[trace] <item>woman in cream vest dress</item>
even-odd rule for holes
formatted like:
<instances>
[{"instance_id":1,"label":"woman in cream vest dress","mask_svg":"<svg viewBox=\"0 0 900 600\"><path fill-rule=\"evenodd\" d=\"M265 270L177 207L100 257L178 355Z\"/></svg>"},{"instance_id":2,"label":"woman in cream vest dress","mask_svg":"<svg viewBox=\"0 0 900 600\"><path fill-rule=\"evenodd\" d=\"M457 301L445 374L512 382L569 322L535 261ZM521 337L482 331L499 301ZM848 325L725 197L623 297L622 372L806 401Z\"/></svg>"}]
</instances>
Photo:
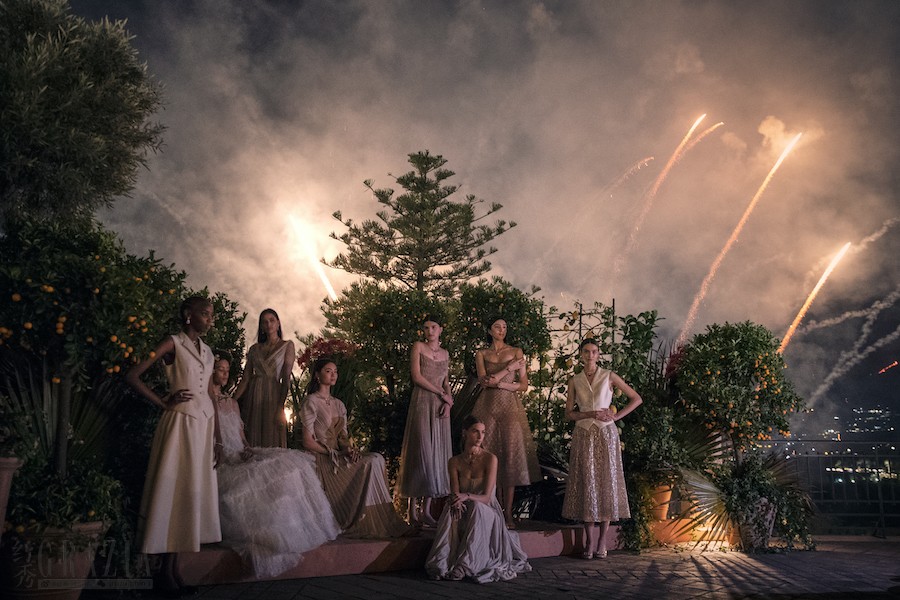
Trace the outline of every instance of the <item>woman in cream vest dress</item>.
<instances>
[{"instance_id":1,"label":"woman in cream vest dress","mask_svg":"<svg viewBox=\"0 0 900 600\"><path fill-rule=\"evenodd\" d=\"M630 517L623 473L619 437L615 421L622 419L641 403L641 397L617 375L611 371L598 368L599 346L593 339L585 339L580 346L579 353L584 369L569 381L567 394L566 417L576 423L570 449L569 473L562 513L562 517L584 522L585 540L584 558L605 558L607 553L605 537L610 521ZM615 388L622 391L630 401L621 411L614 413L609 409Z\"/></svg>"},{"instance_id":2,"label":"woman in cream vest dress","mask_svg":"<svg viewBox=\"0 0 900 600\"><path fill-rule=\"evenodd\" d=\"M177 579L174 553L199 551L201 544L221 541L215 462L215 408L209 393L209 381L213 371L213 355L210 349L200 338L213 325L213 307L207 298L193 297L184 301L181 310L183 329L181 333L166 338L156 347L154 355L131 368L125 380L140 394L163 409L153 440L141 505L138 525L142 553L163 554L162 567L157 583L163 591L172 592L183 586ZM158 360L163 360L170 393L162 399L139 378Z\"/></svg>"}]
</instances>

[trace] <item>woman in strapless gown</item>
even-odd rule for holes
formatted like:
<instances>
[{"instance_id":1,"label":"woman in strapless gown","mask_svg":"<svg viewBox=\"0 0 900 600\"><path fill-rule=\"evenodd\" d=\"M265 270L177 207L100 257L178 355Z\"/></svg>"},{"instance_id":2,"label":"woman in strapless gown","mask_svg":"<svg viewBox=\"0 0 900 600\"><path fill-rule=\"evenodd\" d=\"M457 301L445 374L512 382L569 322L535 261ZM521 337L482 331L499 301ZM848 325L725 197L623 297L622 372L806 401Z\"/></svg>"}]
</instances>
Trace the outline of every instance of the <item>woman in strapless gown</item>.
<instances>
[{"instance_id":1,"label":"woman in strapless gown","mask_svg":"<svg viewBox=\"0 0 900 600\"><path fill-rule=\"evenodd\" d=\"M431 513L432 498L447 496L450 490L447 468L447 464L452 455L450 427L450 409L453 404L448 375L449 357L448 351L440 347L440 338L442 327L438 316L427 316L422 324L426 341L414 343L410 356L411 376L414 385L409 406L401 454L397 490L400 497L409 499L409 523L433 526L437 524ZM418 511L417 502L419 498L423 499L422 511Z\"/></svg>"},{"instance_id":2,"label":"woman in strapless gown","mask_svg":"<svg viewBox=\"0 0 900 600\"><path fill-rule=\"evenodd\" d=\"M611 371L598 368L599 346L594 339L585 339L580 346L580 358L584 369L569 381L567 393L566 417L576 423L570 448L569 473L561 516L584 523L585 541L583 558L605 558L607 554L605 537L610 521L629 517L630 513L623 472L619 436L615 422L622 419L641 404L641 397L617 375ZM610 408L614 389L620 389L630 401L616 414Z\"/></svg>"},{"instance_id":3,"label":"woman in strapless gown","mask_svg":"<svg viewBox=\"0 0 900 600\"><path fill-rule=\"evenodd\" d=\"M517 394L528 389L526 365L522 349L505 344L507 325L501 318L491 320L489 328L490 346L476 352L475 360L477 373L483 388L471 412L485 423L485 449L496 455L499 462L497 480L497 493L503 507L507 525L513 529L512 507L515 486L527 485L540 480L540 468L537 460L536 449L524 408Z\"/></svg>"},{"instance_id":4,"label":"woman in strapless gown","mask_svg":"<svg viewBox=\"0 0 900 600\"><path fill-rule=\"evenodd\" d=\"M222 456L218 469L219 504L223 544L235 550L250 567L257 578L272 578L296 566L302 558L301 554L337 537L340 531L315 469L315 461L311 455L302 451L277 448L251 448L245 439L238 406L232 398L222 393L221 388L228 380L229 361L225 358L217 358L210 393L217 400Z\"/></svg>"},{"instance_id":5,"label":"woman in strapless gown","mask_svg":"<svg viewBox=\"0 0 900 600\"><path fill-rule=\"evenodd\" d=\"M495 494L495 489L498 464L497 457L483 449L482 443L485 438L485 425L472 414L463 421L463 452L449 460L448 469L451 486L451 494L438 523L434 541L426 561L426 571L432 579L460 580L467 577L479 583L513 579L519 573L531 570L517 534L506 527L501 509Z\"/></svg>"},{"instance_id":6,"label":"woman in strapless gown","mask_svg":"<svg viewBox=\"0 0 900 600\"><path fill-rule=\"evenodd\" d=\"M385 461L379 453L361 453L350 441L347 428L347 410L342 401L330 395L330 390L337 380L337 365L325 357L316 360L311 369L311 379L301 409L303 447L314 454L317 472L338 523L347 537L368 538L385 538L402 536L415 531L395 512L392 498L388 488Z\"/></svg>"},{"instance_id":7,"label":"woman in strapless gown","mask_svg":"<svg viewBox=\"0 0 900 600\"><path fill-rule=\"evenodd\" d=\"M284 412L284 404L289 390L291 374L295 357L295 349L292 341L283 339L281 324L276 312L271 308L263 310L259 318L257 341L248 351L246 367L234 395L241 407L241 413L245 427L245 436L252 447L286 447L287 422Z\"/></svg>"}]
</instances>

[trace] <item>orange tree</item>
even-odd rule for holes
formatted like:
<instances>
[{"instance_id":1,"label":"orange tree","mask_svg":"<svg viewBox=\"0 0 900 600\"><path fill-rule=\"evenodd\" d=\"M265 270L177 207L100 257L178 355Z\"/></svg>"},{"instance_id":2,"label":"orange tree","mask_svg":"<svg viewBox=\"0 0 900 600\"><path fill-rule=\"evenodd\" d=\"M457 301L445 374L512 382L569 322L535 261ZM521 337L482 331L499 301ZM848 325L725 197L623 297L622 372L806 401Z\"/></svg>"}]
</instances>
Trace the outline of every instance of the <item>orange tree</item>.
<instances>
[{"instance_id":1,"label":"orange tree","mask_svg":"<svg viewBox=\"0 0 900 600\"><path fill-rule=\"evenodd\" d=\"M747 321L739 324L710 325L705 332L694 336L687 345L678 352L673 367L680 396L686 410L708 429L718 431L729 443L737 460L741 452L772 436L776 431L786 435L789 428L789 414L802 408L802 399L796 394L786 371L787 365L778 350L779 341L766 327Z\"/></svg>"},{"instance_id":2,"label":"orange tree","mask_svg":"<svg viewBox=\"0 0 900 600\"><path fill-rule=\"evenodd\" d=\"M117 455L123 469L133 471L140 452L122 458L120 432L152 430L155 412L148 410L119 384L119 374L149 354L162 336L180 329L176 313L183 297L195 293L185 286L185 274L161 263L155 256L141 257L128 254L116 236L95 223L78 220L73 222L19 221L19 226L0 235L0 289L5 290L0 300L0 397L31 416L28 433L37 440L37 456L30 468L46 464L46 476L65 483L71 461L82 462ZM237 314L235 305L220 293L212 297L218 313L217 326L207 340L213 347L231 351L239 360L243 346L242 315ZM127 411L116 410L123 400L134 402ZM38 520L53 520L53 515L32 515ZM146 436L132 436L133 443L146 442Z\"/></svg>"}]
</instances>

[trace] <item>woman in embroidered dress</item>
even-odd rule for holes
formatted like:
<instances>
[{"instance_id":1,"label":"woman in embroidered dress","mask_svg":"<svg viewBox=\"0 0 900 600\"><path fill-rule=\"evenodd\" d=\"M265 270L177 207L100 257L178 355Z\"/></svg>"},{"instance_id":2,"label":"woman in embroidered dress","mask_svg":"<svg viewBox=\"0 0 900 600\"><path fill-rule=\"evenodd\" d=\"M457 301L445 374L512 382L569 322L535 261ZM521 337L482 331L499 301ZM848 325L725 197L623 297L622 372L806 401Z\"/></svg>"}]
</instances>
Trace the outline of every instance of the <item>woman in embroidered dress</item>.
<instances>
[{"instance_id":1,"label":"woman in embroidered dress","mask_svg":"<svg viewBox=\"0 0 900 600\"><path fill-rule=\"evenodd\" d=\"M448 466L451 494L438 523L433 544L426 562L426 570L431 578L457 580L468 577L480 583L513 579L519 573L531 570L517 534L506 527L502 511L495 494L498 464L497 457L484 449L485 425L473 414L463 420L462 452L450 459Z\"/></svg>"},{"instance_id":2,"label":"woman in embroidered dress","mask_svg":"<svg viewBox=\"0 0 900 600\"><path fill-rule=\"evenodd\" d=\"M448 375L449 353L439 345L442 326L438 316L426 316L422 326L427 341L414 343L410 356L411 377L414 385L411 397L403 440L397 489L400 497L409 498L409 515L411 524L435 527L436 522L431 514L431 503L433 498L446 496L450 489L446 465L452 454L450 424L450 409L453 404ZM417 508L417 498L424 498L421 514Z\"/></svg>"},{"instance_id":3,"label":"woman in embroidered dress","mask_svg":"<svg viewBox=\"0 0 900 600\"><path fill-rule=\"evenodd\" d=\"M247 439L252 447L286 447L286 418L284 412L284 404L289 390L291 373L295 357L295 349L292 341L284 340L279 317L273 309L267 307L259 316L257 343L252 345L248 352L245 370L234 395L240 406Z\"/></svg>"},{"instance_id":4,"label":"woman in embroidered dress","mask_svg":"<svg viewBox=\"0 0 900 600\"><path fill-rule=\"evenodd\" d=\"M303 553L337 537L340 532L315 470L315 460L308 452L278 448L251 448L246 440L237 403L221 390L229 378L229 359L218 357L209 392L217 402L222 449L222 458L218 471L219 502L223 544L238 552L258 579L275 577L297 565Z\"/></svg>"},{"instance_id":5,"label":"woman in embroidered dress","mask_svg":"<svg viewBox=\"0 0 900 600\"><path fill-rule=\"evenodd\" d=\"M569 381L567 393L566 417L576 423L570 449L569 472L562 512L562 517L583 522L585 545L583 559L607 557L606 535L610 521L630 517L623 473L619 438L615 422L623 418L641 404L642 398L615 373L598 367L599 345L594 339L584 339L579 348L583 370ZM626 406L615 414L610 408L614 389L620 390L628 399Z\"/></svg>"},{"instance_id":6,"label":"woman in embroidered dress","mask_svg":"<svg viewBox=\"0 0 900 600\"><path fill-rule=\"evenodd\" d=\"M190 297L183 302L179 312L183 326L181 333L163 339L150 356L130 369L125 380L137 393L163 409L153 440L140 509L138 526L142 553L162 555L160 571L156 579L157 587L166 593L177 594L185 589L176 569L176 552L199 552L201 544L219 542L221 538L215 466L220 446L215 440L215 406L209 394L208 383L213 371L213 356L209 347L200 339L214 323L213 306L207 298ZM169 385L169 394L162 398L141 380L141 376L154 364L162 360Z\"/></svg>"},{"instance_id":7,"label":"woman in embroidered dress","mask_svg":"<svg viewBox=\"0 0 900 600\"><path fill-rule=\"evenodd\" d=\"M348 537L371 538L397 537L409 533L410 527L396 514L388 487L384 458L378 453L361 453L350 441L347 428L347 412L344 403L330 394L331 387L337 382L337 365L328 358L318 358L312 366L310 382L307 387L307 395L301 407L302 435L304 448L315 455L317 471L338 523Z\"/></svg>"},{"instance_id":8,"label":"woman in embroidered dress","mask_svg":"<svg viewBox=\"0 0 900 600\"><path fill-rule=\"evenodd\" d=\"M528 389L527 371L523 351L506 343L507 323L503 318L495 318L488 322L488 337L489 347L477 351L475 357L477 374L483 389L473 406L472 413L485 423L485 449L497 456L499 463L497 481L497 493L504 510L507 527L514 528L512 509L515 486L527 485L540 479L540 470L537 459L535 446L523 406L517 394Z\"/></svg>"}]
</instances>

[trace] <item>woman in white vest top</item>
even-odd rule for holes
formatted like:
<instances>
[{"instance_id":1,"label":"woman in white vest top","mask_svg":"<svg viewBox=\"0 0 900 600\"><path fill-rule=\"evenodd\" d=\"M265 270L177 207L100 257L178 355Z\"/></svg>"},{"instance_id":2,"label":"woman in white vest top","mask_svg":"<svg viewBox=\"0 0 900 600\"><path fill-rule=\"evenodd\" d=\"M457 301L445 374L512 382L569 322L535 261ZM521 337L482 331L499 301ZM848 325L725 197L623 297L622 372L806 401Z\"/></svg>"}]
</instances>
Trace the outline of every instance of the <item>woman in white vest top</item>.
<instances>
[{"instance_id":1,"label":"woman in white vest top","mask_svg":"<svg viewBox=\"0 0 900 600\"><path fill-rule=\"evenodd\" d=\"M181 552L198 552L201 544L221 541L216 475L215 406L209 394L209 381L213 373L213 352L200 338L213 324L213 306L207 298L191 297L182 302L180 313L183 324L182 333L164 338L149 358L139 363L128 372L126 380L139 394L163 409L153 440L140 510L138 528L141 539L141 553L162 554L162 567L157 579L158 588L168 593L176 593L183 589L175 568L175 554ZM162 359L169 385L169 394L161 398L141 380L141 376L154 364Z\"/></svg>"},{"instance_id":2,"label":"woman in white vest top","mask_svg":"<svg viewBox=\"0 0 900 600\"><path fill-rule=\"evenodd\" d=\"M607 554L605 537L610 521L631 517L624 480L618 431L615 422L626 416L641 404L641 397L614 372L599 368L598 361L600 354L598 342L587 338L580 345L579 352L583 370L569 381L567 393L566 417L576 423L570 448L569 473L562 513L562 517L583 522L585 538L584 558L605 558ZM623 409L614 414L610 406L615 388L621 390L629 400Z\"/></svg>"}]
</instances>

